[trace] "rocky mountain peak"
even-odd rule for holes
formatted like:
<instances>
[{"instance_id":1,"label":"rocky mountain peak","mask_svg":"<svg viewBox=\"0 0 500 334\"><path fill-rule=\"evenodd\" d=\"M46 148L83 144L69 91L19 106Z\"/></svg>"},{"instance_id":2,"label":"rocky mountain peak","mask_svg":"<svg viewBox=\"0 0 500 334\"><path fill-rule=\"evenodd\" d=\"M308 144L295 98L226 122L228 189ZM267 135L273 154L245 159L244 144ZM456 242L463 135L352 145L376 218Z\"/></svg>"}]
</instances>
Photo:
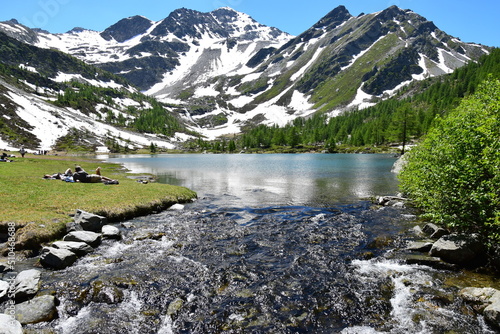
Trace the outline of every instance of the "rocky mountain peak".
<instances>
[{"instance_id":1,"label":"rocky mountain peak","mask_svg":"<svg viewBox=\"0 0 500 334\"><path fill-rule=\"evenodd\" d=\"M235 22L239 17L239 12L229 7L221 7L211 12L211 14L215 17L216 17L219 22Z\"/></svg>"},{"instance_id":2,"label":"rocky mountain peak","mask_svg":"<svg viewBox=\"0 0 500 334\"><path fill-rule=\"evenodd\" d=\"M151 34L158 37L172 34L181 39L189 38L194 39L201 39L206 34L215 35L221 37L228 37L228 33L219 24L212 15L189 9L182 8L174 11L153 30Z\"/></svg>"},{"instance_id":3,"label":"rocky mountain peak","mask_svg":"<svg viewBox=\"0 0 500 334\"><path fill-rule=\"evenodd\" d=\"M269 34L269 36L276 38L287 34L278 29L273 27L268 27L261 24L248 15L237 11L228 7L222 7L210 13L224 29L228 32L231 37L241 40L245 40L249 41L259 39L261 34Z\"/></svg>"},{"instance_id":4,"label":"rocky mountain peak","mask_svg":"<svg viewBox=\"0 0 500 334\"><path fill-rule=\"evenodd\" d=\"M74 27L74 28L68 31L67 33L80 33L87 30L88 29L86 29L82 27Z\"/></svg>"},{"instance_id":5,"label":"rocky mountain peak","mask_svg":"<svg viewBox=\"0 0 500 334\"><path fill-rule=\"evenodd\" d=\"M21 24L15 19L12 19L8 21L0 22L0 31L11 37L16 39L25 43L32 44L37 43L38 39L37 33L33 30Z\"/></svg>"},{"instance_id":6,"label":"rocky mountain peak","mask_svg":"<svg viewBox=\"0 0 500 334\"><path fill-rule=\"evenodd\" d=\"M336 8L329 13L317 22L313 27L313 28L317 29L326 28L328 31L336 27L340 24L348 20L352 17L346 7L341 5Z\"/></svg>"},{"instance_id":7,"label":"rocky mountain peak","mask_svg":"<svg viewBox=\"0 0 500 334\"><path fill-rule=\"evenodd\" d=\"M405 26L412 26L417 29L412 29L415 35L418 34L423 34L430 33L438 29L432 21L428 21L426 18L407 9L407 10L402 9L394 5L380 12L376 15L376 19L380 22L384 24L397 24Z\"/></svg>"},{"instance_id":8,"label":"rocky mountain peak","mask_svg":"<svg viewBox=\"0 0 500 334\"><path fill-rule=\"evenodd\" d=\"M395 5L393 5L384 10L380 12L377 16L378 17L383 20L391 20L399 18L406 15L408 11L402 9Z\"/></svg>"},{"instance_id":9,"label":"rocky mountain peak","mask_svg":"<svg viewBox=\"0 0 500 334\"><path fill-rule=\"evenodd\" d=\"M142 16L135 16L126 18L119 21L105 30L101 33L101 37L109 41L114 38L118 42L123 42L132 38L138 35L146 32L153 24L153 22L146 18Z\"/></svg>"},{"instance_id":10,"label":"rocky mountain peak","mask_svg":"<svg viewBox=\"0 0 500 334\"><path fill-rule=\"evenodd\" d=\"M353 18L346 8L346 7L341 5L336 8L330 12L310 28L298 36L292 39L287 43L282 46L277 52L278 53L284 52L285 50L294 48L298 45L309 42L309 41L321 38L324 34L333 30L350 19Z\"/></svg>"}]
</instances>

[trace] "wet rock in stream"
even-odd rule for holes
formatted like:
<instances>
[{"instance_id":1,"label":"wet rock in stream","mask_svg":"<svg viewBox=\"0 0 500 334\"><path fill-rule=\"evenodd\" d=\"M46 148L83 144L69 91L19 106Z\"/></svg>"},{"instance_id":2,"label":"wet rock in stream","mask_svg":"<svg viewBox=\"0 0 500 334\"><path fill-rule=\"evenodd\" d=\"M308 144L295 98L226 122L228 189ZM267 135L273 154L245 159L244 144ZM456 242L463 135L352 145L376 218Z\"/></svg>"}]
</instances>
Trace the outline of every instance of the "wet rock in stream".
<instances>
[{"instance_id":1,"label":"wet rock in stream","mask_svg":"<svg viewBox=\"0 0 500 334\"><path fill-rule=\"evenodd\" d=\"M77 255L71 251L67 249L63 248L62 249L51 247L44 247L41 252L40 258L40 262L44 267L56 269L63 269L67 267L72 265L77 259Z\"/></svg>"},{"instance_id":2,"label":"wet rock in stream","mask_svg":"<svg viewBox=\"0 0 500 334\"><path fill-rule=\"evenodd\" d=\"M476 310L485 316L486 320L493 324L500 331L500 291L493 288L482 288L468 287L460 291L460 295L467 301L473 305Z\"/></svg>"},{"instance_id":3,"label":"wet rock in stream","mask_svg":"<svg viewBox=\"0 0 500 334\"><path fill-rule=\"evenodd\" d=\"M51 247L58 249L65 249L70 251L74 253L78 256L84 256L92 252L94 249L90 246L84 242L70 241L57 241L53 243L52 242Z\"/></svg>"},{"instance_id":4,"label":"wet rock in stream","mask_svg":"<svg viewBox=\"0 0 500 334\"><path fill-rule=\"evenodd\" d=\"M95 232L87 231L73 231L64 236L63 240L68 241L83 242L94 248L96 248L101 242L101 234Z\"/></svg>"},{"instance_id":5,"label":"wet rock in stream","mask_svg":"<svg viewBox=\"0 0 500 334\"><path fill-rule=\"evenodd\" d=\"M486 248L483 240L480 239L479 235L475 234L468 235L450 234L439 238L433 245L429 253L430 255L439 257L447 262L464 266L471 266L478 267L486 262Z\"/></svg>"},{"instance_id":6,"label":"wet rock in stream","mask_svg":"<svg viewBox=\"0 0 500 334\"><path fill-rule=\"evenodd\" d=\"M26 270L19 273L16 277L14 283L14 291L16 300L25 300L28 298L32 297L39 291L41 274L40 270L34 269L29 269L31 270Z\"/></svg>"},{"instance_id":7,"label":"wet rock in stream","mask_svg":"<svg viewBox=\"0 0 500 334\"><path fill-rule=\"evenodd\" d=\"M124 298L124 293L120 288L113 284L110 284L99 280L95 281L91 284L91 300L96 303L117 304L122 302Z\"/></svg>"},{"instance_id":8,"label":"wet rock in stream","mask_svg":"<svg viewBox=\"0 0 500 334\"><path fill-rule=\"evenodd\" d=\"M74 221L67 225L67 232L78 231L82 231L101 232L102 227L107 224L107 218L102 216L101 216L81 210L77 209L74 217Z\"/></svg>"},{"instance_id":9,"label":"wet rock in stream","mask_svg":"<svg viewBox=\"0 0 500 334\"><path fill-rule=\"evenodd\" d=\"M121 232L118 227L110 225L106 225L102 227L102 238L105 239L120 240L122 236L121 233Z\"/></svg>"},{"instance_id":10,"label":"wet rock in stream","mask_svg":"<svg viewBox=\"0 0 500 334\"><path fill-rule=\"evenodd\" d=\"M25 302L16 305L16 319L22 324L30 324L50 321L57 317L56 300L54 296L48 295L43 296L37 297Z\"/></svg>"}]
</instances>

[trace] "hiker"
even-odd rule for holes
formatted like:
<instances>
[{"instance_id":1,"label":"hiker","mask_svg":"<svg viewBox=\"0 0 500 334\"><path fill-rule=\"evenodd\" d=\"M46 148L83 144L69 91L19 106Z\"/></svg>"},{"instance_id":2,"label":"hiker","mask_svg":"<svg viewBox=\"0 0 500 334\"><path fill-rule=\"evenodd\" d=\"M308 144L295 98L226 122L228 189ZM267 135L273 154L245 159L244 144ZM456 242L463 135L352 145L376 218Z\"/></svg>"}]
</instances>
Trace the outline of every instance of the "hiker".
<instances>
[{"instance_id":1,"label":"hiker","mask_svg":"<svg viewBox=\"0 0 500 334\"><path fill-rule=\"evenodd\" d=\"M24 145L22 146L21 147L20 151L19 151L22 157L23 159L26 153L26 149L25 151Z\"/></svg>"},{"instance_id":2,"label":"hiker","mask_svg":"<svg viewBox=\"0 0 500 334\"><path fill-rule=\"evenodd\" d=\"M79 166L75 166L75 172L71 175L73 175L73 179L75 182L88 183L97 183L102 182L108 184L118 184L118 181L109 178L101 175L101 171L100 173L101 168L99 166L96 170L95 174L89 174Z\"/></svg>"}]
</instances>

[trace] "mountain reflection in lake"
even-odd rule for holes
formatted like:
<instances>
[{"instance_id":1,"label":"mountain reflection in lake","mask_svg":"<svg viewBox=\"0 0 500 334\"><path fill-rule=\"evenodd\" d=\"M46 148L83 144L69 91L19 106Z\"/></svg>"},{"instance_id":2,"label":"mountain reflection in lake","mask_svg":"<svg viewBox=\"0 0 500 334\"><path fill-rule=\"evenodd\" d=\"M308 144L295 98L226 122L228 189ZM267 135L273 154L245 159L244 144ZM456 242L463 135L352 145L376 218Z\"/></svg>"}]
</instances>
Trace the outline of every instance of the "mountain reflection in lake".
<instances>
[{"instance_id":1,"label":"mountain reflection in lake","mask_svg":"<svg viewBox=\"0 0 500 334\"><path fill-rule=\"evenodd\" d=\"M218 155L197 154L193 155L164 155L118 156L108 160L121 163L129 169L139 173L151 173L158 176L160 182L184 186L198 192L200 197L211 196L221 205L234 204L245 206L280 205L298 205L329 206L335 203L350 203L376 195L394 195L397 191L397 178L390 170L396 159L390 155L338 154L308 154ZM232 201L227 197L233 197Z\"/></svg>"},{"instance_id":2,"label":"mountain reflection in lake","mask_svg":"<svg viewBox=\"0 0 500 334\"><path fill-rule=\"evenodd\" d=\"M163 182L184 186L198 192L200 199L179 211L168 211L132 220L121 225L124 240L106 243L71 267L60 271L43 271L42 290L55 291L60 301L58 319L48 324L29 325L30 329L41 331L51 329L58 333L78 334L85 333L345 333L494 333L473 312L462 312L467 309L456 296L456 291L442 284L452 273L403 263L392 250L404 244L405 232L414 224L403 209L374 207L371 202L360 199L376 195L393 194L397 191L396 177L389 171L396 158L385 155L196 155L120 156L109 160L121 163L136 173L154 173ZM380 244L375 240L386 240Z\"/></svg>"}]
</instances>

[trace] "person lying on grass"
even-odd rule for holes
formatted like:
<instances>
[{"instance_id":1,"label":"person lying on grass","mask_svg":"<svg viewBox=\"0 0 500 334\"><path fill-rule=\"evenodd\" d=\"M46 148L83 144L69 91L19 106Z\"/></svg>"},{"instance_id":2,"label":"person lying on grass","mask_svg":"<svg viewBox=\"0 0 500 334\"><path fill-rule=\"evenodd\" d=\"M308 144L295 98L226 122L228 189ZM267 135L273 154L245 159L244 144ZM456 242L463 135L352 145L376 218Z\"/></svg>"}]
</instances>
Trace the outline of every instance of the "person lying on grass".
<instances>
[{"instance_id":1,"label":"person lying on grass","mask_svg":"<svg viewBox=\"0 0 500 334\"><path fill-rule=\"evenodd\" d=\"M10 158L11 156L4 152L0 157L0 161L3 162L13 162L13 160L7 158Z\"/></svg>"},{"instance_id":2,"label":"person lying on grass","mask_svg":"<svg viewBox=\"0 0 500 334\"><path fill-rule=\"evenodd\" d=\"M42 177L45 179L53 180L54 179L58 180L62 180L70 182L73 181L73 174L70 168L68 168L64 173L46 174Z\"/></svg>"},{"instance_id":3,"label":"person lying on grass","mask_svg":"<svg viewBox=\"0 0 500 334\"><path fill-rule=\"evenodd\" d=\"M64 174L58 173L51 175L50 174L44 175L44 179L60 179L68 182L73 181L73 182L90 183L97 183L102 182L106 184L118 184L119 182L110 178L101 175L101 168L99 167L96 169L95 174L88 174L81 166L76 166L74 174L68 167Z\"/></svg>"},{"instance_id":4,"label":"person lying on grass","mask_svg":"<svg viewBox=\"0 0 500 334\"><path fill-rule=\"evenodd\" d=\"M101 171L100 173L101 168L97 167L95 174L88 174L82 167L78 166L75 167L75 171L73 174L73 179L75 182L88 183L97 183L102 182L107 184L111 184L112 181L113 183L114 184L118 184L118 181L112 179L101 175Z\"/></svg>"}]
</instances>

